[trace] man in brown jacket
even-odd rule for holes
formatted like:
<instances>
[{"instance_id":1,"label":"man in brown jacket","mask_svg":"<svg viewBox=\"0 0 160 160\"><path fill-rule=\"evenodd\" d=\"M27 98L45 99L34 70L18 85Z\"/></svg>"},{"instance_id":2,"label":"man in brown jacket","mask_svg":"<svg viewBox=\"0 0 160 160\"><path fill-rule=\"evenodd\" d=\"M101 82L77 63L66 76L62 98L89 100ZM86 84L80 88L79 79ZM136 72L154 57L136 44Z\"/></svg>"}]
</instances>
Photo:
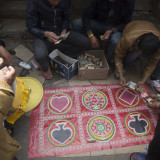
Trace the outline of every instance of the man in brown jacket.
<instances>
[{"instance_id":1,"label":"man in brown jacket","mask_svg":"<svg viewBox=\"0 0 160 160\"><path fill-rule=\"evenodd\" d=\"M4 120L5 118L12 109L12 103L14 94L10 86L13 82L15 78L15 71L13 67L9 66L8 69L4 70L0 70L0 160L12 160L14 159L16 154L21 148L18 142L11 137L6 130L3 125ZM8 64L10 64L12 62L12 58L2 45L0 45L0 57L4 57L1 59L0 66L0 68L4 60L8 60L7 57L9 58Z\"/></svg>"},{"instance_id":2,"label":"man in brown jacket","mask_svg":"<svg viewBox=\"0 0 160 160\"><path fill-rule=\"evenodd\" d=\"M123 35L118 44L115 50L115 64L117 72L118 74L119 72L120 83L122 86L126 86L126 81L124 77L123 73L136 58L141 55L143 56L147 56L148 60L147 65L146 65L142 79L138 84L139 85L143 85L147 80L147 79L151 77L153 81L152 80L153 83L151 84L155 84L155 80L160 90L160 81L159 83L160 77L160 31L151 23L146 21L142 21L136 20L138 21L133 21L128 24L125 28L123 32Z\"/></svg>"}]
</instances>

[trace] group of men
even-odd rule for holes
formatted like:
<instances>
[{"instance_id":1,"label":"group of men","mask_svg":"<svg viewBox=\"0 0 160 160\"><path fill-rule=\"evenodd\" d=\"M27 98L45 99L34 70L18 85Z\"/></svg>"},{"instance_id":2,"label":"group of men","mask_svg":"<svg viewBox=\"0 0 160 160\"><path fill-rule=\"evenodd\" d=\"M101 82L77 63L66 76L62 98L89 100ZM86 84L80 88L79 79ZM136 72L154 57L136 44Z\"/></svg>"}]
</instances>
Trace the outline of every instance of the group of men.
<instances>
[{"instance_id":1,"label":"group of men","mask_svg":"<svg viewBox=\"0 0 160 160\"><path fill-rule=\"evenodd\" d=\"M36 61L41 65L44 79L52 79L53 77L48 56L51 45L56 47L56 44L62 36L63 38L62 43L70 45L71 47L63 50L63 53L73 58L75 58L84 51L94 48L99 48L99 42L105 39L108 43L108 47L105 53L106 59L110 65L114 60L116 69L115 76L120 79L120 83L123 87L127 85L125 80L124 73L135 59L141 55L147 57L148 61L141 81L136 85L143 85L149 78L154 86L155 86L157 91L160 91L160 31L151 23L147 21L131 21L135 0L92 0L84 12L81 19L77 19L72 22L72 27L70 27L69 16L69 4L68 0L28 0L26 18L26 23L28 31L34 36L34 53ZM0 155L2 155L3 159L10 160L14 158L16 153L20 148L19 144L12 139L5 130L3 126L3 120L8 113L10 108L13 96L13 93L10 87L14 79L14 70L10 65L7 72L5 74L0 71L0 99L1 103L0 108L0 128L3 132L0 133ZM160 129L160 118L159 116L154 138L150 144L149 150L147 156L147 160L156 160L160 159L159 149L160 135L158 130ZM12 58L4 47L4 43L0 42L0 50L1 64L6 61L11 65L12 63ZM151 95L152 101L147 103L147 106L153 109L160 109L160 103L157 96ZM146 159L146 155L137 153L131 155L131 159L134 160L140 158ZM67 39L64 35L69 32ZM9 147L11 151L7 151Z\"/></svg>"},{"instance_id":2,"label":"group of men","mask_svg":"<svg viewBox=\"0 0 160 160\"><path fill-rule=\"evenodd\" d=\"M134 21L130 22L133 14L135 0L91 0L89 5L84 12L81 19L77 19L72 22L72 28L70 27L69 18L69 4L68 0L28 0L27 11L27 26L28 30L34 37L34 41L35 57L37 61L41 65L43 72L43 76L47 79L52 79L52 74L49 62L48 53L49 55L49 48L54 45L56 48L56 42L59 40L60 36L64 35L68 32L70 32L68 37L63 39L63 43L71 45L71 47L63 51L63 53L76 59L78 55L87 49L98 48L100 39L104 40L108 40L108 46L105 52L106 58L110 65L115 60L116 72L115 77L120 78L120 82L122 86L126 86L126 82L123 73L128 69L130 65L135 59L141 55L148 58L148 63L146 66L142 80L137 85L143 85L150 77L153 86L159 91L160 83L159 81L160 77L159 69L160 71L160 55L159 51L160 43L159 39L160 37L160 33L158 29L151 23L146 21Z\"/></svg>"}]
</instances>

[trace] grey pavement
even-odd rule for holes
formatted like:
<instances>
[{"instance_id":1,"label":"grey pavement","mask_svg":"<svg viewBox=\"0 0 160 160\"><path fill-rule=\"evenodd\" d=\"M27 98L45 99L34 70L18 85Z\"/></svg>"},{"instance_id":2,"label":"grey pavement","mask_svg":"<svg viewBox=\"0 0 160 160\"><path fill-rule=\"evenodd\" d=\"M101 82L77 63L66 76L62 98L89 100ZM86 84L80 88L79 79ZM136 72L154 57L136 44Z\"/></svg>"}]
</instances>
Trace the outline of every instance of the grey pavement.
<instances>
[{"instance_id":1,"label":"grey pavement","mask_svg":"<svg viewBox=\"0 0 160 160\"><path fill-rule=\"evenodd\" d=\"M27 160L28 145L29 129L29 123L30 119L27 115L23 116L19 119L16 122L14 126L15 128L14 138L21 144L22 148L20 152L17 155L18 160ZM67 157L67 156L62 158L60 157L51 157L37 158L33 158L33 160L129 160L129 158L130 154L116 154L118 155L101 156L97 156L79 157Z\"/></svg>"},{"instance_id":2,"label":"grey pavement","mask_svg":"<svg viewBox=\"0 0 160 160\"><path fill-rule=\"evenodd\" d=\"M0 31L0 39L3 39L6 43L7 50L8 49L13 49L20 45L21 44L23 45L31 51L33 52L33 41L31 36L27 33L25 25L25 21L21 21L17 20L7 21L6 20L2 21L5 27ZM15 132L14 137L22 146L22 150L18 153L17 158L20 160L27 160L28 145L29 131L29 124L31 112L23 116L19 119L16 122L14 126L15 128ZM114 75L111 71L110 73L107 80L100 80L82 81L78 81L77 76L75 76L68 81L64 79L55 73L54 72L54 76L53 80L46 80L43 85L44 88L52 88L69 86L78 85L86 85L103 84L118 83L118 81L114 79ZM66 160L120 160L129 160L129 157L130 153L136 151L131 149L125 152L123 150L112 155L100 154L96 154L100 156L91 156L91 153L88 157L84 156L81 157L78 155L74 157L52 157L38 158L34 158L34 160ZM142 64L140 59L137 59L137 60L126 74L126 76L127 80L131 80L135 82L137 82L140 80L145 62L145 59ZM135 15L134 19L148 19L153 22L156 26L160 28L160 25L158 21L151 15L146 15L149 17L145 17L147 16L143 14L139 17L139 15ZM14 58L14 59L16 63L16 58ZM16 25L18 26L16 30ZM143 146L142 148L141 152L142 150L143 152Z\"/></svg>"}]
</instances>

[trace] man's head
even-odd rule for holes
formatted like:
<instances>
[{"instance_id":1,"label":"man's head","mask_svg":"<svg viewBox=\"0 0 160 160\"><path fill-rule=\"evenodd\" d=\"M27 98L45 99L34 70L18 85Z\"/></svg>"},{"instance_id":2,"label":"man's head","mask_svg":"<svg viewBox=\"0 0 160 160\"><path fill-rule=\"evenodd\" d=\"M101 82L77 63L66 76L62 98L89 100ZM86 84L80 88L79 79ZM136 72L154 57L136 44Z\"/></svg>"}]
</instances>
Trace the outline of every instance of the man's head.
<instances>
[{"instance_id":1,"label":"man's head","mask_svg":"<svg viewBox=\"0 0 160 160\"><path fill-rule=\"evenodd\" d=\"M56 6L61 0L48 0L51 4L52 6Z\"/></svg>"},{"instance_id":2,"label":"man's head","mask_svg":"<svg viewBox=\"0 0 160 160\"><path fill-rule=\"evenodd\" d=\"M137 50L138 49L141 53L146 55L149 56L153 55L160 47L160 41L158 37L152 33L151 32L149 33L143 34L139 39L138 46Z\"/></svg>"}]
</instances>

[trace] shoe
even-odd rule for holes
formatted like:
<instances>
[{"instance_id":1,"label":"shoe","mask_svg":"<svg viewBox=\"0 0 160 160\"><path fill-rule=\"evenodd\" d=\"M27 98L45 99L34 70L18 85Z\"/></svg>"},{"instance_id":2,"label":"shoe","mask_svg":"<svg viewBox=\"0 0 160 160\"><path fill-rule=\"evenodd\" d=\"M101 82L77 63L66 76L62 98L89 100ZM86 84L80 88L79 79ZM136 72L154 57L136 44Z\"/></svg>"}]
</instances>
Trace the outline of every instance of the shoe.
<instances>
[{"instance_id":1,"label":"shoe","mask_svg":"<svg viewBox=\"0 0 160 160\"><path fill-rule=\"evenodd\" d=\"M147 82L156 93L160 93L160 80L150 80L150 78Z\"/></svg>"},{"instance_id":2,"label":"shoe","mask_svg":"<svg viewBox=\"0 0 160 160\"><path fill-rule=\"evenodd\" d=\"M132 156L135 155L136 155L136 160L148 160L146 158L146 154L137 152L133 153L130 155L130 160L132 160Z\"/></svg>"},{"instance_id":3,"label":"shoe","mask_svg":"<svg viewBox=\"0 0 160 160\"><path fill-rule=\"evenodd\" d=\"M48 80L51 80L53 77L52 72L50 68L50 66L47 71L45 71L42 73L44 78Z\"/></svg>"}]
</instances>

